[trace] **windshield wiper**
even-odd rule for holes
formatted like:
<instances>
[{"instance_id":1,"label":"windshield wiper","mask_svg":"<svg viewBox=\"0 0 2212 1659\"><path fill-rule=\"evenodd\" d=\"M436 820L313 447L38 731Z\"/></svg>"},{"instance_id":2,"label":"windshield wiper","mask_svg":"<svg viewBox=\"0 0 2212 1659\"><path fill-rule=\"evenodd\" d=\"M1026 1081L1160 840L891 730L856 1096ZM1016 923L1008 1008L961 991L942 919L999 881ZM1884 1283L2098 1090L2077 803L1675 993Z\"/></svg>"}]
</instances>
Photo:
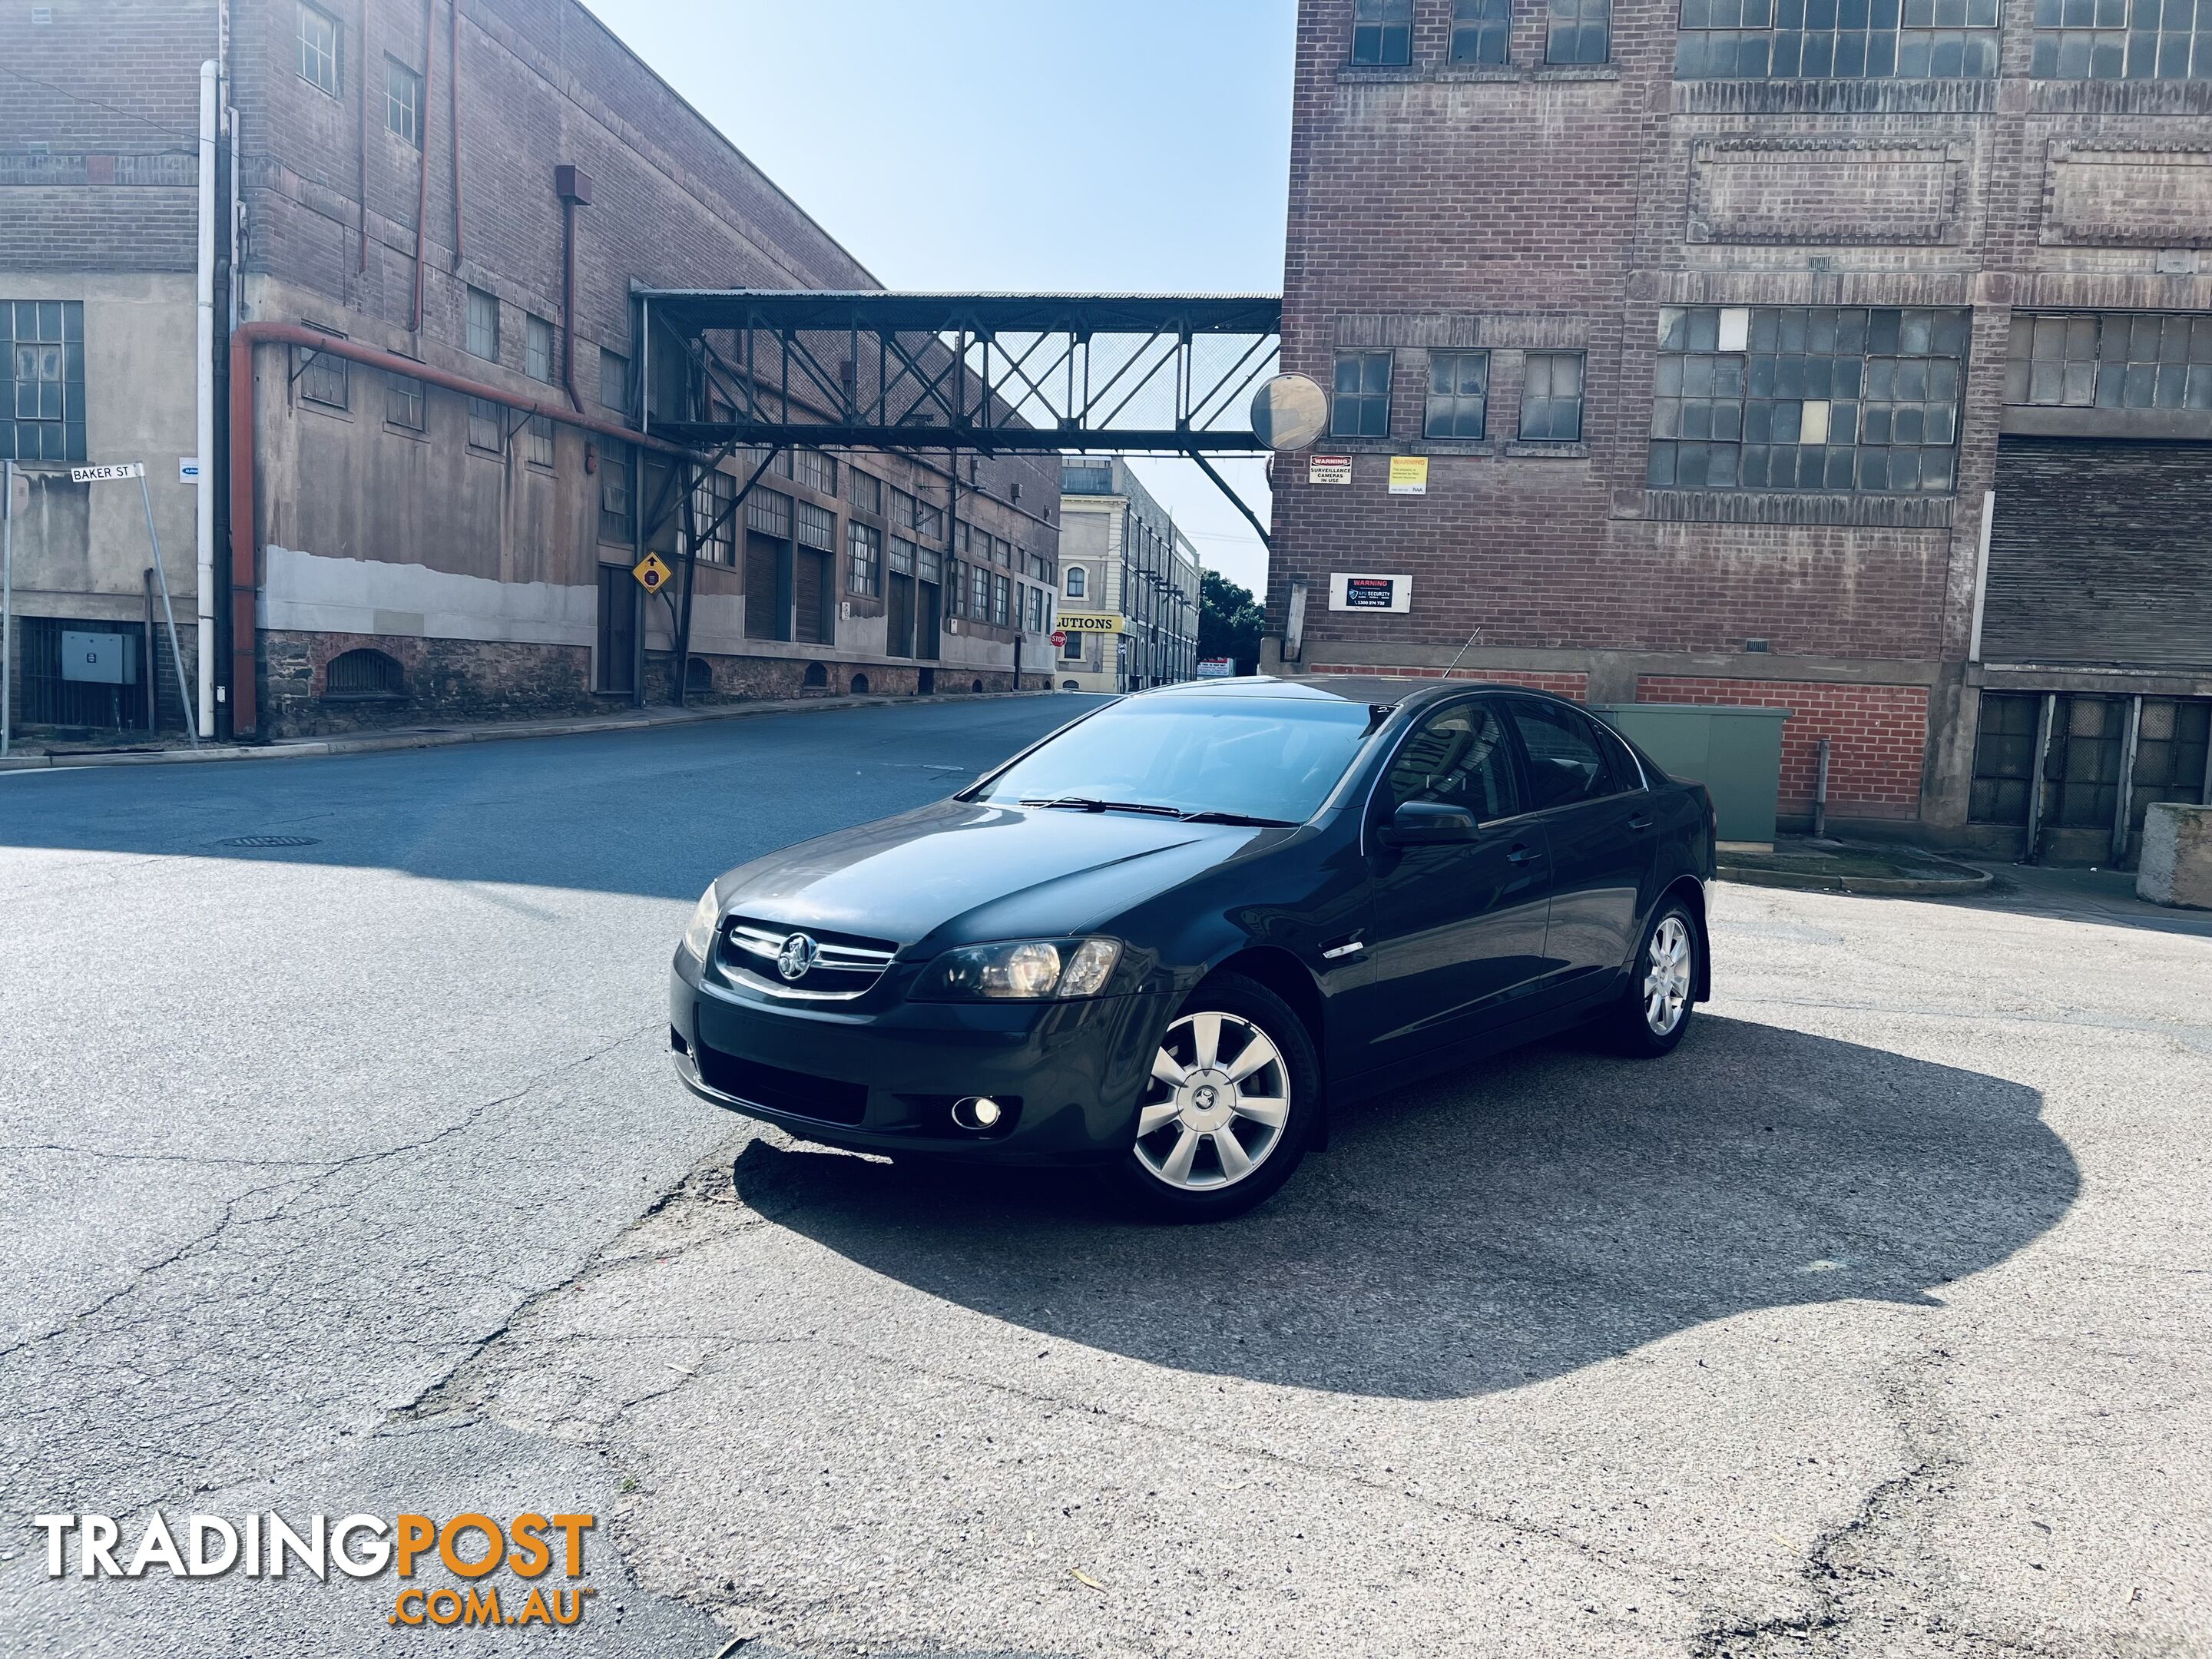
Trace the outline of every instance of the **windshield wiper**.
<instances>
[{"instance_id":1,"label":"windshield wiper","mask_svg":"<svg viewBox=\"0 0 2212 1659\"><path fill-rule=\"evenodd\" d=\"M1073 796L1044 799L1022 799L1018 804L1025 807L1054 808L1099 812L1112 811L1137 812L1181 818L1185 816L1180 809L1159 805L1111 801Z\"/></svg>"},{"instance_id":2,"label":"windshield wiper","mask_svg":"<svg viewBox=\"0 0 2212 1659\"><path fill-rule=\"evenodd\" d=\"M1242 827L1294 827L1296 821L1223 811L1202 811L1182 814L1183 821L1189 823L1228 825Z\"/></svg>"}]
</instances>

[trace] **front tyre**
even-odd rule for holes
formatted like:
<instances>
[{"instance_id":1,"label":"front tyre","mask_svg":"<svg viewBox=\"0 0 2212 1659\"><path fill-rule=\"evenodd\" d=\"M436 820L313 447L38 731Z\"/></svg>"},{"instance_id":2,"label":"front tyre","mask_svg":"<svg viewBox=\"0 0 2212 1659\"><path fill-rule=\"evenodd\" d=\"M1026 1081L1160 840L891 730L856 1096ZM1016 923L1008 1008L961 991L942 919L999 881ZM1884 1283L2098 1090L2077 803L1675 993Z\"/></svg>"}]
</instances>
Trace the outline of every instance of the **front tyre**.
<instances>
[{"instance_id":1,"label":"front tyre","mask_svg":"<svg viewBox=\"0 0 2212 1659\"><path fill-rule=\"evenodd\" d=\"M1669 1053L1680 1041L1693 1012L1701 937L1693 915L1682 900L1662 901L1648 926L1621 1000L1604 1020L1619 1048L1633 1056L1655 1057Z\"/></svg>"},{"instance_id":2,"label":"front tyre","mask_svg":"<svg viewBox=\"0 0 2212 1659\"><path fill-rule=\"evenodd\" d=\"M1310 1034L1289 1006L1267 987L1241 975L1226 973L1208 980L1192 994L1164 1033L1140 1103L1133 1146L1115 1170L1118 1186L1138 1207L1164 1220L1210 1221L1237 1216L1262 1202L1287 1182L1305 1152L1319 1108L1320 1069Z\"/></svg>"}]
</instances>

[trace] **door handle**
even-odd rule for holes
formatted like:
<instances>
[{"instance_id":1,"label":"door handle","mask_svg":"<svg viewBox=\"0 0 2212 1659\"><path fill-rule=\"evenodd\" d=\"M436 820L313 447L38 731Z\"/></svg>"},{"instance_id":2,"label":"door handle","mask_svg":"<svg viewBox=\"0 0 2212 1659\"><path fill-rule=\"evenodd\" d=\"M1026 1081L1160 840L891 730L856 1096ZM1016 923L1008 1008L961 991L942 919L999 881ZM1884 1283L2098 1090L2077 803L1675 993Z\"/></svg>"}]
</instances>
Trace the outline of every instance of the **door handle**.
<instances>
[{"instance_id":1,"label":"door handle","mask_svg":"<svg viewBox=\"0 0 2212 1659\"><path fill-rule=\"evenodd\" d=\"M1516 844L1506 854L1507 860L1516 865L1527 865L1534 862L1540 856L1537 852L1524 844Z\"/></svg>"},{"instance_id":2,"label":"door handle","mask_svg":"<svg viewBox=\"0 0 2212 1659\"><path fill-rule=\"evenodd\" d=\"M1627 827L1635 831L1644 831L1651 829L1655 821L1650 815L1640 815L1627 820Z\"/></svg>"}]
</instances>

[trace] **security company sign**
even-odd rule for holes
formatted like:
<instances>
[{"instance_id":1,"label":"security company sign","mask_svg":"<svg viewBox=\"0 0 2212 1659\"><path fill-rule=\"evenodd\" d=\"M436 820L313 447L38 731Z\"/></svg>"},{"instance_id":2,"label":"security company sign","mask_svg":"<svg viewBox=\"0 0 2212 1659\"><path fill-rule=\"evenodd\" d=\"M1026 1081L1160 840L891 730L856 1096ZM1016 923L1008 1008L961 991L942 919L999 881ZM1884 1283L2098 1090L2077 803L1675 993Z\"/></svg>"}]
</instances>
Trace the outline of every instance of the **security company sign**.
<instances>
[{"instance_id":1,"label":"security company sign","mask_svg":"<svg viewBox=\"0 0 2212 1659\"><path fill-rule=\"evenodd\" d=\"M649 553L633 568L633 576L650 593L658 592L668 580L672 574L670 568L656 554Z\"/></svg>"},{"instance_id":2,"label":"security company sign","mask_svg":"<svg viewBox=\"0 0 2212 1659\"><path fill-rule=\"evenodd\" d=\"M1125 619L1117 614L1060 611L1055 619L1055 629L1068 634L1104 635L1121 634L1126 631Z\"/></svg>"},{"instance_id":3,"label":"security company sign","mask_svg":"<svg viewBox=\"0 0 2212 1659\"><path fill-rule=\"evenodd\" d=\"M1425 495L1429 478L1429 458L1425 456L1394 456L1389 459L1389 493L1392 495Z\"/></svg>"},{"instance_id":4,"label":"security company sign","mask_svg":"<svg viewBox=\"0 0 2212 1659\"><path fill-rule=\"evenodd\" d=\"M1338 611L1374 611L1403 614L1410 611L1411 580L1409 575L1362 573L1333 573L1330 578L1329 609Z\"/></svg>"}]
</instances>

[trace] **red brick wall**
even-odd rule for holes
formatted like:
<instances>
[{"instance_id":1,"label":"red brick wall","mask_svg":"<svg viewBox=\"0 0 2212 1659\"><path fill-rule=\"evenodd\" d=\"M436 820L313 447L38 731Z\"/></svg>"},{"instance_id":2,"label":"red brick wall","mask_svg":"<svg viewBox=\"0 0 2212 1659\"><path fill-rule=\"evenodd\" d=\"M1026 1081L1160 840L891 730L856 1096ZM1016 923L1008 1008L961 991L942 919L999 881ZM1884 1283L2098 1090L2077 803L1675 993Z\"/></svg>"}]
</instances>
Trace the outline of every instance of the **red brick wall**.
<instances>
[{"instance_id":1,"label":"red brick wall","mask_svg":"<svg viewBox=\"0 0 2212 1659\"><path fill-rule=\"evenodd\" d=\"M1524 671L1498 669L1460 669L1448 675L1451 679L1522 686L1551 693L1577 702L1587 701L1588 675L1580 672ZM1339 674L1413 678L1447 678L1442 669L1413 666L1332 663L1311 665L1308 672L1317 674Z\"/></svg>"},{"instance_id":2,"label":"red brick wall","mask_svg":"<svg viewBox=\"0 0 2212 1659\"><path fill-rule=\"evenodd\" d=\"M1928 691L1923 687L1644 676L1638 680L1638 699L1643 702L1786 708L1794 711L1784 727L1780 806L1785 813L1808 813L1813 802L1817 768L1816 744L1823 736L1830 740L1829 813L1837 817L1911 819L1917 817L1928 730Z\"/></svg>"}]
</instances>

